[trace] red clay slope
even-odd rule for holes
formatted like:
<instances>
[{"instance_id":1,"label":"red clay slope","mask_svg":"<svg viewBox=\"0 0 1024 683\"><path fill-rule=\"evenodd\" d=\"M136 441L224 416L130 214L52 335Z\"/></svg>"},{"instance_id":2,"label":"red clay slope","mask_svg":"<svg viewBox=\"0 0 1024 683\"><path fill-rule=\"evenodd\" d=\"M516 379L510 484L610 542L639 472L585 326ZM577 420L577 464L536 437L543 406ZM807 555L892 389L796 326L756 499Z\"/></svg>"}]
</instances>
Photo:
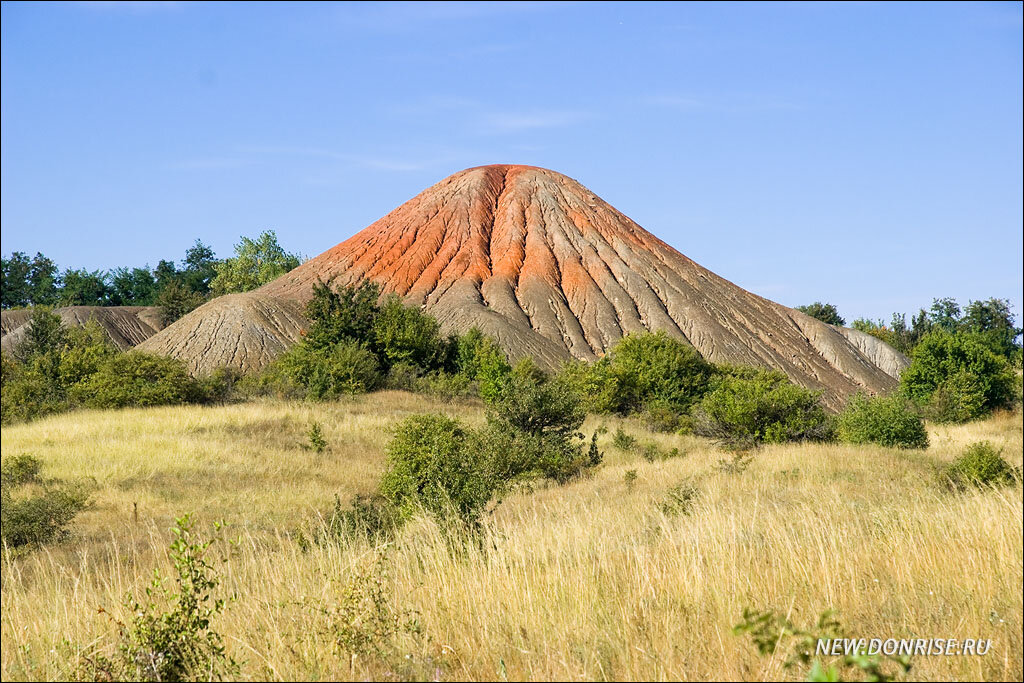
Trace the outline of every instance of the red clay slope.
<instances>
[{"instance_id":1,"label":"red clay slope","mask_svg":"<svg viewBox=\"0 0 1024 683\"><path fill-rule=\"evenodd\" d=\"M475 325L495 337L513 358L529 355L548 368L570 358L593 359L605 353L624 333L658 329L691 343L710 361L774 366L804 386L824 390L826 402L835 407L854 391L882 392L891 388L907 359L873 338L850 330L840 330L748 292L694 263L570 178L548 170L526 166L493 165L468 169L442 180L349 239L252 293L212 301L145 342L142 347L184 358L196 372L228 363L246 369L261 367L301 335L301 308L318 280L348 283L370 278L436 316L446 330L463 331Z\"/></svg>"}]
</instances>

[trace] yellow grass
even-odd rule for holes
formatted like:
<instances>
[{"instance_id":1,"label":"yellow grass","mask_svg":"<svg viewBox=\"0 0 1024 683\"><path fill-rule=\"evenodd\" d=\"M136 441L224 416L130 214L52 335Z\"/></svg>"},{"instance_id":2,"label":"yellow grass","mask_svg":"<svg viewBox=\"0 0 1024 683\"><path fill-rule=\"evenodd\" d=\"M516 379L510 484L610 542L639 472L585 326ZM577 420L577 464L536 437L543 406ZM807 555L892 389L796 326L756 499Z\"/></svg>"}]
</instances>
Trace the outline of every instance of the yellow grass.
<instances>
[{"instance_id":1,"label":"yellow grass","mask_svg":"<svg viewBox=\"0 0 1024 683\"><path fill-rule=\"evenodd\" d=\"M932 447L924 453L837 445L778 446L762 449L745 472L728 474L715 467L728 456L697 439L649 434L635 421L588 419L587 431L605 421L605 463L593 476L564 486L542 485L505 500L490 518L482 546L453 553L429 520L417 520L386 549L330 544L303 548L292 532L331 508L336 493L344 499L373 488L383 468L383 448L392 426L409 414L442 410L473 423L484 419L478 405L440 406L423 397L388 391L330 405L278 403L73 413L2 430L2 457L29 452L43 459L46 477L95 480L92 507L75 520L70 540L2 563L2 679L66 678L75 646L112 650L116 629L98 607L124 619L123 598L148 584L154 568L171 573L166 551L174 516L193 511L203 530L221 518L242 542L221 567L224 592L238 595L216 623L247 679L423 678L460 679L802 679L806 670L781 668L787 652L761 658L749 638L731 635L745 608L775 609L799 626L810 626L825 609L833 609L848 636L871 638L981 638L993 641L987 656L916 656L910 679L1022 679L1022 487L952 494L937 483L933 471L979 439L991 440L1015 466L1022 462L1021 415L1007 413L972 425L930 428ZM397 656L350 658L333 648L327 615L352 572L371 565L377 552L385 556L387 591L396 610L416 610L424 637L396 639ZM611 447L611 434L619 424L639 438L686 450L686 456L652 464ZM661 508L670 488L685 481L699 491L688 513L666 516ZM310 421L321 421L330 448L321 456L302 447Z\"/></svg>"}]
</instances>

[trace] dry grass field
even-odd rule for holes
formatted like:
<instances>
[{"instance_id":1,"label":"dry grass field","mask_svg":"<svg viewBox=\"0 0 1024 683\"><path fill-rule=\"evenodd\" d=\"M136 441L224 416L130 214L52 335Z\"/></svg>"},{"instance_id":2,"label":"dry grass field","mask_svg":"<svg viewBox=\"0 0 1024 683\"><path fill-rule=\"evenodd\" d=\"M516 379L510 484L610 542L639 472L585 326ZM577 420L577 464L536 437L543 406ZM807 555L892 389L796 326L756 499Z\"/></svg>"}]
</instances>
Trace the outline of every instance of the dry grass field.
<instances>
[{"instance_id":1,"label":"dry grass field","mask_svg":"<svg viewBox=\"0 0 1024 683\"><path fill-rule=\"evenodd\" d=\"M16 558L5 552L2 564L2 679L60 679L70 676L79 652L113 651L126 593L141 595L156 569L173 574L167 554L174 517L192 511L202 531L241 541L212 546L223 581L219 591L236 596L214 625L241 666L240 679L324 680L329 679L752 679L805 678L807 669L783 669L784 652L761 657L749 637L732 635L744 609L774 610L802 627L830 608L849 637L992 639L986 656L915 656L909 679L1022 680L1022 663L1022 487L955 493L941 486L934 472L974 441L991 440L1015 466L1022 461L1021 414L1004 414L966 426L930 427L931 449L915 452L840 445L775 446L761 449L744 471L726 471L719 463L731 457L701 439L647 433L637 421L588 418L587 433L605 422L605 463L590 477L562 486L542 484L506 499L488 519L483 542L455 553L429 519L416 520L390 546L300 543L296 533L330 510L335 500L373 489L382 471L389 429L409 414L442 410L472 423L484 420L479 405L441 405L424 396L384 392L330 404L276 403L72 413L2 429L2 457L31 453L43 460L45 476L87 481L92 488L91 506L73 521L69 539ZM422 633L397 637L385 654L351 658L334 647L332 613L352 574L384 569L383 586L396 612L415 611ZM611 446L611 433L620 425L640 439L680 448L683 456L654 462ZM322 423L329 447L322 455L302 447L311 421ZM681 484L690 495L673 507L672 490ZM216 520L228 522L225 532L212 531Z\"/></svg>"}]
</instances>

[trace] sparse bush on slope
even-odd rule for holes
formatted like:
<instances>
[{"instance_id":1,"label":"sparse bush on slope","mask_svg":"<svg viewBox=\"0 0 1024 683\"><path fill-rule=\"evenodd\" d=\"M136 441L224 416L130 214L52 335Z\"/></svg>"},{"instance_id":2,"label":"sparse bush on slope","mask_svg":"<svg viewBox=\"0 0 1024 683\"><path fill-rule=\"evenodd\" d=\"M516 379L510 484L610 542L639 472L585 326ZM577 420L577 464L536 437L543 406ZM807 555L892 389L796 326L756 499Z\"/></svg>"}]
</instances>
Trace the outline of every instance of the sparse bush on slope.
<instances>
[{"instance_id":1,"label":"sparse bush on slope","mask_svg":"<svg viewBox=\"0 0 1024 683\"><path fill-rule=\"evenodd\" d=\"M207 555L213 541L203 541L196 535L191 517L187 515L176 520L173 530L175 537L169 551L175 570L176 590L170 589L158 571L146 589L143 603L129 595L124 606L131 616L130 623L118 623L117 653L111 657L101 654L85 655L76 673L79 679L102 681L214 681L239 673L239 665L226 651L223 637L213 626L213 620L224 611L228 601L213 596L220 583L220 577Z\"/></svg>"}]
</instances>

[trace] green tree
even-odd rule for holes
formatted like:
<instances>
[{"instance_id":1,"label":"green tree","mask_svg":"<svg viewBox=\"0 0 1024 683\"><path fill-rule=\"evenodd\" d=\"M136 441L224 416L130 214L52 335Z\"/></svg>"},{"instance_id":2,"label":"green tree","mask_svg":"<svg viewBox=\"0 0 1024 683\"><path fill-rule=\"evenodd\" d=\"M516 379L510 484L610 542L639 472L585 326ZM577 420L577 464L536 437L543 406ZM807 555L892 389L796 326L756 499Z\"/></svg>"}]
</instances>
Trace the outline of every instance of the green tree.
<instances>
[{"instance_id":1,"label":"green tree","mask_svg":"<svg viewBox=\"0 0 1024 683\"><path fill-rule=\"evenodd\" d=\"M815 302L809 305L795 307L796 309L806 314L830 325L841 326L845 325L845 320L840 316L836 307L832 304L819 302Z\"/></svg>"},{"instance_id":2,"label":"green tree","mask_svg":"<svg viewBox=\"0 0 1024 683\"><path fill-rule=\"evenodd\" d=\"M958 330L961 313L960 307L956 300L950 297L940 298L934 299L929 312L929 319L933 327L937 328L944 331L951 332Z\"/></svg>"},{"instance_id":3,"label":"green tree","mask_svg":"<svg viewBox=\"0 0 1024 683\"><path fill-rule=\"evenodd\" d=\"M910 366L901 374L901 391L918 405L932 409L934 419L945 421L963 421L979 417L994 409L1007 406L1012 402L1014 394L1014 375L1006 359L996 354L985 337L979 332L951 332L938 331L926 336L914 349Z\"/></svg>"},{"instance_id":4,"label":"green tree","mask_svg":"<svg viewBox=\"0 0 1024 683\"><path fill-rule=\"evenodd\" d=\"M216 274L211 283L211 291L217 295L249 291L267 283L297 267L301 262L297 255L285 252L278 242L276 234L272 229L260 234L255 240L245 237L241 237L241 242L235 245L235 256L227 259L215 265Z\"/></svg>"},{"instance_id":5,"label":"green tree","mask_svg":"<svg viewBox=\"0 0 1024 683\"><path fill-rule=\"evenodd\" d=\"M112 271L110 277L109 304L117 306L148 306L153 304L157 293L157 285L155 277L148 267L142 268L119 268Z\"/></svg>"},{"instance_id":6,"label":"green tree","mask_svg":"<svg viewBox=\"0 0 1024 683\"><path fill-rule=\"evenodd\" d=\"M161 308L161 317L164 325L170 325L205 302L203 295L189 288L177 280L172 280L166 285L155 299L154 304Z\"/></svg>"},{"instance_id":7,"label":"green tree","mask_svg":"<svg viewBox=\"0 0 1024 683\"><path fill-rule=\"evenodd\" d=\"M29 275L31 264L26 254L22 252L13 252L9 258L5 257L0 260L0 272L2 272L2 280L0 280L0 297L3 309L23 307L31 304L31 295L29 289Z\"/></svg>"},{"instance_id":8,"label":"green tree","mask_svg":"<svg viewBox=\"0 0 1024 683\"><path fill-rule=\"evenodd\" d=\"M1018 340L1024 330L1015 326L1008 300L993 298L982 301L970 301L960 322L961 329L980 334L985 338L996 353L1008 359L1020 354L1021 345Z\"/></svg>"},{"instance_id":9,"label":"green tree","mask_svg":"<svg viewBox=\"0 0 1024 683\"><path fill-rule=\"evenodd\" d=\"M193 246L186 250L184 259L185 267L181 273L182 283L186 289L205 295L210 292L212 279L217 275L216 267L218 263L212 248L197 239Z\"/></svg>"},{"instance_id":10,"label":"green tree","mask_svg":"<svg viewBox=\"0 0 1024 683\"><path fill-rule=\"evenodd\" d=\"M63 285L60 291L59 304L66 306L102 306L108 303L110 289L107 280L107 275L102 271L88 271L84 269L66 269L62 276Z\"/></svg>"},{"instance_id":11,"label":"green tree","mask_svg":"<svg viewBox=\"0 0 1024 683\"><path fill-rule=\"evenodd\" d=\"M4 309L36 305L50 305L56 302L59 278L56 264L39 252L31 260L24 252L13 252L9 258L0 258L0 303Z\"/></svg>"}]
</instances>

